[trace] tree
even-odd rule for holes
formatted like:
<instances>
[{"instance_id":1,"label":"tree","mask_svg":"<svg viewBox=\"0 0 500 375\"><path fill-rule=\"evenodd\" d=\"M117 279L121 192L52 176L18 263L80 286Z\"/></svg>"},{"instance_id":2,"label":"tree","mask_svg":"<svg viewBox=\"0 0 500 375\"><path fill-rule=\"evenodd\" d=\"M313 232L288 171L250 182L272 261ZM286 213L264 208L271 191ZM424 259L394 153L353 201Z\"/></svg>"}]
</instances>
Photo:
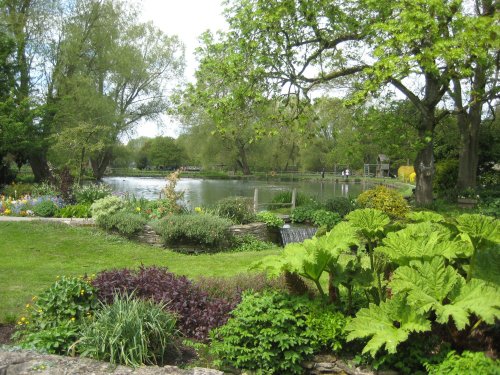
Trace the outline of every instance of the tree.
<instances>
[{"instance_id":1,"label":"tree","mask_svg":"<svg viewBox=\"0 0 500 375\"><path fill-rule=\"evenodd\" d=\"M500 64L498 15L496 9L496 2L489 0L473 0L471 5L472 13L464 15L463 23L466 35L461 41L467 49L469 53L465 56L464 63L456 66L456 74L453 79L453 86L450 90L450 95L454 102L460 136L459 165L457 188L462 189L472 188L476 187L480 147L480 129L482 121L484 104L498 96L497 78ZM451 30L452 34L456 30Z\"/></svg>"},{"instance_id":2,"label":"tree","mask_svg":"<svg viewBox=\"0 0 500 375\"><path fill-rule=\"evenodd\" d=\"M215 40L214 36L207 32L201 37L202 45L197 52L201 63L196 73L196 84L188 87L184 94L184 115L193 106L198 106L204 115L196 117L214 125L213 132L223 139L236 153L236 161L243 174L247 175L251 173L248 158L248 152L257 137L266 133L267 120L271 117L272 105L263 95L263 80L259 79L259 72L251 65L252 61L245 55L246 51L239 50L237 44L233 42L230 35L219 34L219 40Z\"/></svg>"},{"instance_id":3,"label":"tree","mask_svg":"<svg viewBox=\"0 0 500 375\"><path fill-rule=\"evenodd\" d=\"M184 66L183 46L176 37L168 37L150 23L139 23L137 13L123 2L108 0L82 0L77 3L75 15L65 27L65 38L61 44L61 58L58 65L55 86L55 113L54 117L59 129L66 128L73 137L59 137L57 141L67 144L78 138L80 147L78 155L87 155L90 159L94 177L100 179L112 158L113 146L118 143L119 136L130 130L141 119L155 119L168 108L165 92L171 81L181 75ZM68 102L74 103L73 109L69 109Z\"/></svg>"},{"instance_id":4,"label":"tree","mask_svg":"<svg viewBox=\"0 0 500 375\"><path fill-rule=\"evenodd\" d=\"M155 137L145 143L140 152L147 155L148 165L156 167L157 169L165 167L170 168L177 168L186 162L186 158L184 149L178 145L175 139L171 137Z\"/></svg>"},{"instance_id":5,"label":"tree","mask_svg":"<svg viewBox=\"0 0 500 375\"><path fill-rule=\"evenodd\" d=\"M420 145L414 163L417 175L416 199L419 204L428 204L432 202L432 179L434 172L433 147L432 137L435 127L446 114L437 111L448 89L454 66L466 55L466 50L461 45L461 40L470 38L461 25L462 18L460 4L454 1L442 0L433 1L419 0L409 2L404 0L386 1L361 0L357 1L303 0L297 1L281 0L272 2L261 0L245 0L241 1L230 1L226 12L232 32L238 33L240 43L253 49L257 63L265 69L268 79L287 87L290 94L308 96L312 90L320 86L345 84L345 77L357 78L352 81L356 90L354 98L360 100L389 86L399 91L414 105L418 112L417 132ZM450 35L449 29L457 30L454 35Z\"/></svg>"}]
</instances>

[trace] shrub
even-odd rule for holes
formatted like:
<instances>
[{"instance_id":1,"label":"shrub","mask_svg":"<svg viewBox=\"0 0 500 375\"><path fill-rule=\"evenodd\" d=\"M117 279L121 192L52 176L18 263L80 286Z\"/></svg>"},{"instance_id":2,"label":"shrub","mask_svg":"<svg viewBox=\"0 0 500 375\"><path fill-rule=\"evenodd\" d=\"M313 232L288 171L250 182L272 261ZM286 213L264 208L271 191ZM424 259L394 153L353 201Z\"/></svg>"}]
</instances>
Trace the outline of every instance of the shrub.
<instances>
[{"instance_id":1,"label":"shrub","mask_svg":"<svg viewBox=\"0 0 500 375\"><path fill-rule=\"evenodd\" d=\"M229 313L235 305L225 300L218 298L211 298L185 277L173 275L166 268L148 267L141 266L138 272L126 269L107 271L98 274L92 283L98 291L99 299L106 303L112 303L116 294L129 294L133 292L137 298L154 301L163 304L168 310L177 314L178 318L179 329L185 336L200 340L205 340L210 330L223 324L227 321Z\"/></svg>"},{"instance_id":2,"label":"shrub","mask_svg":"<svg viewBox=\"0 0 500 375\"><path fill-rule=\"evenodd\" d=\"M96 224L100 227L108 231L116 231L120 234L129 237L143 230L147 220L139 214L123 211L119 211L109 215L100 215L96 220Z\"/></svg>"},{"instance_id":3,"label":"shrub","mask_svg":"<svg viewBox=\"0 0 500 375\"><path fill-rule=\"evenodd\" d=\"M26 315L20 318L17 324L19 329L15 336L20 339L21 346L27 348L33 347L40 350L44 350L50 353L66 354L69 348L78 337L79 325L84 319L91 316L97 305L96 295L89 278L61 277L52 286L37 297L33 297L33 304L26 305Z\"/></svg>"},{"instance_id":4,"label":"shrub","mask_svg":"<svg viewBox=\"0 0 500 375\"><path fill-rule=\"evenodd\" d=\"M149 219L160 219L173 214L179 214L183 212L183 207L177 204L172 203L169 199L160 199L152 201L140 202L145 204L143 208L142 205L136 205L136 209L138 206L142 215Z\"/></svg>"},{"instance_id":5,"label":"shrub","mask_svg":"<svg viewBox=\"0 0 500 375\"><path fill-rule=\"evenodd\" d=\"M263 241L259 239L252 235L244 235L242 236L234 236L232 239L232 251L236 252L247 251L258 251L267 250L277 246L275 243Z\"/></svg>"},{"instance_id":6,"label":"shrub","mask_svg":"<svg viewBox=\"0 0 500 375\"><path fill-rule=\"evenodd\" d=\"M256 219L259 221L266 223L267 227L276 229L280 228L284 225L284 221L282 218L271 212L265 211L261 212L260 212L256 215Z\"/></svg>"},{"instance_id":7,"label":"shrub","mask_svg":"<svg viewBox=\"0 0 500 375\"><path fill-rule=\"evenodd\" d=\"M255 215L253 211L253 204L252 199L243 197L227 197L217 202L215 206L215 212L218 216L229 219L235 224L246 224L255 221Z\"/></svg>"},{"instance_id":8,"label":"shrub","mask_svg":"<svg viewBox=\"0 0 500 375\"><path fill-rule=\"evenodd\" d=\"M241 294L246 291L261 292L266 290L287 291L287 286L284 277L268 278L265 273L257 273L253 274L246 273L228 277L199 277L196 282L200 289L207 293L210 298L221 298L238 304L241 300Z\"/></svg>"},{"instance_id":9,"label":"shrub","mask_svg":"<svg viewBox=\"0 0 500 375\"><path fill-rule=\"evenodd\" d=\"M82 355L99 360L136 367L142 365L162 365L166 356L173 346L173 339L176 334L176 320L173 315L165 310L165 306L149 301L135 299L131 296L120 296L116 295L111 305L104 306L101 310L97 311L92 321L84 325L78 347Z\"/></svg>"},{"instance_id":10,"label":"shrub","mask_svg":"<svg viewBox=\"0 0 500 375\"><path fill-rule=\"evenodd\" d=\"M341 221L341 217L338 213L325 210L317 210L312 213L312 220L313 224L319 227L326 227L327 231L331 230L335 225Z\"/></svg>"},{"instance_id":11,"label":"shrub","mask_svg":"<svg viewBox=\"0 0 500 375\"><path fill-rule=\"evenodd\" d=\"M292 222L295 223L305 223L307 222L312 223L313 221L313 215L317 208L314 206L308 205L306 206L296 207L292 212L290 217Z\"/></svg>"},{"instance_id":12,"label":"shrub","mask_svg":"<svg viewBox=\"0 0 500 375\"><path fill-rule=\"evenodd\" d=\"M407 201L396 191L380 185L372 189L368 190L359 195L357 199L357 204L362 208L372 208L380 210L384 212L392 218L404 218L409 211Z\"/></svg>"},{"instance_id":13,"label":"shrub","mask_svg":"<svg viewBox=\"0 0 500 375\"><path fill-rule=\"evenodd\" d=\"M219 358L214 362L219 366L223 367L227 366L269 374L301 374L304 370L301 366L302 362L320 350L326 345L340 348L343 335L344 317L324 309L324 315L317 314L320 308L317 304L302 297L293 297L273 292L265 292L261 294L255 294L245 293L242 301L232 313L232 316L225 325L215 330L211 334L212 340L211 353ZM325 327L321 325L329 319L338 319L339 328L329 332L329 339L323 331ZM336 340L339 344L325 343L329 340ZM335 326L328 323L329 327Z\"/></svg>"},{"instance_id":14,"label":"shrub","mask_svg":"<svg viewBox=\"0 0 500 375\"><path fill-rule=\"evenodd\" d=\"M33 208L33 212L36 216L45 217L54 217L58 210L58 207L53 201L49 200L45 200L36 204Z\"/></svg>"},{"instance_id":15,"label":"shrub","mask_svg":"<svg viewBox=\"0 0 500 375\"><path fill-rule=\"evenodd\" d=\"M342 218L354 209L354 205L352 204L351 200L345 197L336 197L327 200L324 205L327 210L338 213Z\"/></svg>"},{"instance_id":16,"label":"shrub","mask_svg":"<svg viewBox=\"0 0 500 375\"><path fill-rule=\"evenodd\" d=\"M500 374L500 360L493 360L485 356L485 354L481 352L475 352L465 351L460 355L453 351L450 351L444 361L436 365L425 364L425 366L429 374L432 375L446 374L451 375L474 374Z\"/></svg>"},{"instance_id":17,"label":"shrub","mask_svg":"<svg viewBox=\"0 0 500 375\"><path fill-rule=\"evenodd\" d=\"M89 205L93 204L95 202L112 194L112 189L109 185L103 184L90 184L81 186L77 184L73 186L73 194L76 201L78 203Z\"/></svg>"},{"instance_id":18,"label":"shrub","mask_svg":"<svg viewBox=\"0 0 500 375\"><path fill-rule=\"evenodd\" d=\"M291 204L292 200L292 191L283 191L273 196L271 203L275 203L270 205L270 208L280 208L284 204ZM296 194L296 207L300 206L309 205L314 202L314 199L307 195L298 191Z\"/></svg>"},{"instance_id":19,"label":"shrub","mask_svg":"<svg viewBox=\"0 0 500 375\"><path fill-rule=\"evenodd\" d=\"M455 159L448 159L436 163L435 168L435 173L433 179L433 190L441 197L449 198L455 200L457 195L456 192L456 185L458 177L458 168L459 162Z\"/></svg>"},{"instance_id":20,"label":"shrub","mask_svg":"<svg viewBox=\"0 0 500 375\"><path fill-rule=\"evenodd\" d=\"M228 230L232 223L230 220L207 214L202 215L196 214L183 214L181 215L173 215L166 217L159 221L153 224L155 230L163 239L165 244L169 245L178 243L183 244L195 244L203 247L218 248L228 244L230 240L230 234Z\"/></svg>"},{"instance_id":21,"label":"shrub","mask_svg":"<svg viewBox=\"0 0 500 375\"><path fill-rule=\"evenodd\" d=\"M57 212L57 216L63 218L87 218L91 217L91 212L90 205L86 204L77 204L75 205L69 205L62 208Z\"/></svg>"},{"instance_id":22,"label":"shrub","mask_svg":"<svg viewBox=\"0 0 500 375\"><path fill-rule=\"evenodd\" d=\"M97 220L98 220L100 216L105 216L110 215L124 208L125 204L123 200L116 196L108 196L95 201L91 206L92 217Z\"/></svg>"}]
</instances>

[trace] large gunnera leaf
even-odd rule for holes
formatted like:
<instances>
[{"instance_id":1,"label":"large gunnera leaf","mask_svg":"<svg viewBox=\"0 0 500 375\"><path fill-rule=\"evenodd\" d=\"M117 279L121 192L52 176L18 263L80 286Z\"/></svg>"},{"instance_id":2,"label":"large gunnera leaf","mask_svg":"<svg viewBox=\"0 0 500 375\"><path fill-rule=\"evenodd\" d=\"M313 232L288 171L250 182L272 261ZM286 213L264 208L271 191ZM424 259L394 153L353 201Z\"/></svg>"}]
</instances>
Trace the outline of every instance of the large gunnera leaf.
<instances>
[{"instance_id":1,"label":"large gunnera leaf","mask_svg":"<svg viewBox=\"0 0 500 375\"><path fill-rule=\"evenodd\" d=\"M415 212L410 212L407 216L408 219L415 222L433 222L437 223L444 222L445 220L443 216L437 213L430 211L413 211Z\"/></svg>"},{"instance_id":2,"label":"large gunnera leaf","mask_svg":"<svg viewBox=\"0 0 500 375\"><path fill-rule=\"evenodd\" d=\"M468 235L476 246L481 242L488 241L495 243L500 243L500 221L492 217L478 214L462 214L457 219L457 228L463 233Z\"/></svg>"},{"instance_id":3,"label":"large gunnera leaf","mask_svg":"<svg viewBox=\"0 0 500 375\"><path fill-rule=\"evenodd\" d=\"M381 303L378 307L376 304L370 304L368 308L360 309L356 315L346 327L346 329L349 333L347 338L348 342L358 338L371 338L363 349L363 353L369 352L373 356L384 346L389 353L396 353L397 345L407 340L411 332L422 332L431 330L431 323L422 315L408 305L404 299L400 298L394 298Z\"/></svg>"},{"instance_id":4,"label":"large gunnera leaf","mask_svg":"<svg viewBox=\"0 0 500 375\"><path fill-rule=\"evenodd\" d=\"M378 236L383 232L385 228L390 222L388 215L381 211L376 209L366 208L364 209L360 209L353 211L346 216L348 220L356 229L362 233L365 238L369 239L373 239Z\"/></svg>"},{"instance_id":5,"label":"large gunnera leaf","mask_svg":"<svg viewBox=\"0 0 500 375\"><path fill-rule=\"evenodd\" d=\"M469 242L455 239L451 239L452 235L451 231L444 226L436 223L426 222L410 224L405 228L399 231L389 233L383 241L382 245L376 248L376 251L384 253L394 262L400 265L406 265L413 260L429 260L437 256L453 259L472 254L472 248Z\"/></svg>"}]
</instances>

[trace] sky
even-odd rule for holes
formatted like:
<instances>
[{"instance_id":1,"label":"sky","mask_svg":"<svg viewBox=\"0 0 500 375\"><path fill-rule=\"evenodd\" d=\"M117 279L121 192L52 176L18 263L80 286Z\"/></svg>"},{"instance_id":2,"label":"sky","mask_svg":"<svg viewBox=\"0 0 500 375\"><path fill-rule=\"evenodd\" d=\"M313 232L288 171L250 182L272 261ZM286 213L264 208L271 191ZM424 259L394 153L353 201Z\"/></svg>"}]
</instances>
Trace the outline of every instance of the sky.
<instances>
[{"instance_id":1,"label":"sky","mask_svg":"<svg viewBox=\"0 0 500 375\"><path fill-rule=\"evenodd\" d=\"M194 75L197 65L194 55L194 51L198 44L198 37L204 32L209 29L213 31L222 30L226 29L226 24L221 12L223 11L222 0L143 0L138 4L142 5L142 18L146 21L153 21L153 23L168 35L176 35L184 42L186 61L185 78L189 81L194 81ZM177 137L179 134L179 124L165 115L161 125L151 122L144 122L137 127L134 138L142 136L154 137L158 135Z\"/></svg>"}]
</instances>

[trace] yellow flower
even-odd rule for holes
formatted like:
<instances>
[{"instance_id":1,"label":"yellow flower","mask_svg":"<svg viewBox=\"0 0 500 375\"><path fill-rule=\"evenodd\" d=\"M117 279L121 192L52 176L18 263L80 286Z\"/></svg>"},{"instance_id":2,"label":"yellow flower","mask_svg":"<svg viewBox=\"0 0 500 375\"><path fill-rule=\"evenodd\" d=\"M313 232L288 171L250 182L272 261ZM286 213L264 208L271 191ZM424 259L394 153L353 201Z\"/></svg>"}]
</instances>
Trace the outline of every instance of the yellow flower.
<instances>
[{"instance_id":1,"label":"yellow flower","mask_svg":"<svg viewBox=\"0 0 500 375\"><path fill-rule=\"evenodd\" d=\"M11 210L10 209L6 209L4 212L5 215L9 215L11 212Z\"/></svg>"},{"instance_id":2,"label":"yellow flower","mask_svg":"<svg viewBox=\"0 0 500 375\"><path fill-rule=\"evenodd\" d=\"M195 212L200 213L204 212L202 211L204 210L200 207L195 207Z\"/></svg>"},{"instance_id":3,"label":"yellow flower","mask_svg":"<svg viewBox=\"0 0 500 375\"><path fill-rule=\"evenodd\" d=\"M25 317L21 317L21 321L23 322L27 319Z\"/></svg>"},{"instance_id":4,"label":"yellow flower","mask_svg":"<svg viewBox=\"0 0 500 375\"><path fill-rule=\"evenodd\" d=\"M77 319L74 317L73 317L69 320L74 321Z\"/></svg>"},{"instance_id":5,"label":"yellow flower","mask_svg":"<svg viewBox=\"0 0 500 375\"><path fill-rule=\"evenodd\" d=\"M85 290L82 289L80 292L80 295L84 295L85 294Z\"/></svg>"},{"instance_id":6,"label":"yellow flower","mask_svg":"<svg viewBox=\"0 0 500 375\"><path fill-rule=\"evenodd\" d=\"M29 309L31 305L30 304L26 304L26 308Z\"/></svg>"},{"instance_id":7,"label":"yellow flower","mask_svg":"<svg viewBox=\"0 0 500 375\"><path fill-rule=\"evenodd\" d=\"M136 207L136 211L139 212L141 211L141 208L140 207Z\"/></svg>"}]
</instances>

